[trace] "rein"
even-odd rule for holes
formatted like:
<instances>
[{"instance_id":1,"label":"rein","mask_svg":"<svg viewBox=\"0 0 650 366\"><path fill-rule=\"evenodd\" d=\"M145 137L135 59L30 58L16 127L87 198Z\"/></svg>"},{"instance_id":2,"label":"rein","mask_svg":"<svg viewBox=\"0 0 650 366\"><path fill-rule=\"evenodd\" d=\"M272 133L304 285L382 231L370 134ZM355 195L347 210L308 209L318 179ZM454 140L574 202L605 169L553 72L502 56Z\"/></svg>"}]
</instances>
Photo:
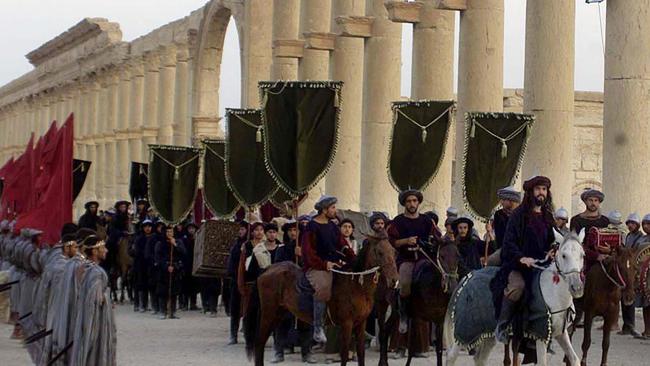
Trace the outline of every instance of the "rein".
<instances>
[{"instance_id":1,"label":"rein","mask_svg":"<svg viewBox=\"0 0 650 366\"><path fill-rule=\"evenodd\" d=\"M453 272L454 273L449 273L445 270L440 261L439 254L439 249L434 263L433 259L419 246L419 252L421 252L426 259L439 271L442 276L443 287L443 291L446 293L449 289L449 280L453 278L459 278L457 271Z\"/></svg>"},{"instance_id":2,"label":"rein","mask_svg":"<svg viewBox=\"0 0 650 366\"><path fill-rule=\"evenodd\" d=\"M364 281L364 276L371 274L374 274L373 281L375 283L379 282L378 281L379 272L380 266L377 266L370 269L360 272L351 272L343 271L332 268L331 270L334 274L335 273L346 276L351 276L353 281L354 280L354 276L359 276L359 280L358 280L360 285L363 285Z\"/></svg>"},{"instance_id":3,"label":"rein","mask_svg":"<svg viewBox=\"0 0 650 366\"><path fill-rule=\"evenodd\" d=\"M615 279L610 276L603 263L603 261L599 261L602 270L605 275L609 280L611 282L619 289L624 289L628 286L627 285L620 272L620 269L617 262L616 266L616 271L619 281L620 279L621 284L618 283Z\"/></svg>"}]
</instances>

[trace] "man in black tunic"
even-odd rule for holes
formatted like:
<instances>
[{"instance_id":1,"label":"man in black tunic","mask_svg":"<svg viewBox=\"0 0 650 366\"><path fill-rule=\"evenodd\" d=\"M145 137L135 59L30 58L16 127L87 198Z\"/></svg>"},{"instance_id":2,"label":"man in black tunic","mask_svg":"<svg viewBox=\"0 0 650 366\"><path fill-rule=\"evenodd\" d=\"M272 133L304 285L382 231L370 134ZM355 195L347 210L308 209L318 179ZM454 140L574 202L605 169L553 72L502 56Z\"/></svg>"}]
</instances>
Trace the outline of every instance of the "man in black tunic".
<instances>
[{"instance_id":1,"label":"man in black tunic","mask_svg":"<svg viewBox=\"0 0 650 366\"><path fill-rule=\"evenodd\" d=\"M241 314L241 295L237 286L237 282L241 250L242 245L247 241L249 225L247 221L241 221L239 230L238 237L233 243L230 250L230 254L228 260L228 267L227 271L228 277L227 281L230 283L230 318L230 337L228 345L233 345L238 343L237 336L239 329ZM204 297L202 293L202 299L207 299L207 293ZM206 282L204 285L208 285Z\"/></svg>"},{"instance_id":2,"label":"man in black tunic","mask_svg":"<svg viewBox=\"0 0 650 366\"><path fill-rule=\"evenodd\" d=\"M79 228L87 228L92 230L97 231L100 219L98 215L98 209L99 203L96 201L90 201L85 203L84 207L86 211L83 215L79 218L78 223Z\"/></svg>"},{"instance_id":3,"label":"man in black tunic","mask_svg":"<svg viewBox=\"0 0 650 366\"><path fill-rule=\"evenodd\" d=\"M405 334L408 328L407 302L411 292L411 288L413 272L417 262L425 259L419 252L421 243L429 242L429 238L433 233L433 222L428 217L419 214L419 206L423 200L423 196L421 192L416 190L407 190L399 193L399 202L404 208L404 213L395 217L388 229L388 235L390 243L398 250L397 263L399 270L399 283L400 287L399 306L400 318L399 329L400 333Z\"/></svg>"},{"instance_id":4,"label":"man in black tunic","mask_svg":"<svg viewBox=\"0 0 650 366\"><path fill-rule=\"evenodd\" d=\"M473 236L472 231L474 224L472 220L466 217L461 216L455 220L452 226L455 235L455 241L460 255L459 270L461 277L463 277L474 270L478 270L482 268L485 254L485 242Z\"/></svg>"},{"instance_id":5,"label":"man in black tunic","mask_svg":"<svg viewBox=\"0 0 650 366\"><path fill-rule=\"evenodd\" d=\"M151 246L155 244L156 237L153 233L153 225L152 221L147 219L141 223L142 231L136 239L131 247L130 254L133 258L133 268L135 292L134 307L134 311L144 312L148 309L149 269L149 264L147 260L147 246Z\"/></svg>"},{"instance_id":6,"label":"man in black tunic","mask_svg":"<svg viewBox=\"0 0 650 366\"><path fill-rule=\"evenodd\" d=\"M586 234L592 227L601 228L605 228L609 225L610 221L606 216L601 214L600 207L604 199L604 193L594 189L589 189L584 191L581 195L581 200L584 202L586 207L585 211L572 217L570 221L570 229L578 234L584 227Z\"/></svg>"},{"instance_id":7,"label":"man in black tunic","mask_svg":"<svg viewBox=\"0 0 650 366\"><path fill-rule=\"evenodd\" d=\"M157 293L159 300L160 314L159 319L177 319L175 314L177 298L180 288L180 282L182 277L183 265L183 261L186 251L182 240L174 238L174 226L168 226L165 231L165 237L157 242L155 248L155 264L158 274Z\"/></svg>"},{"instance_id":8,"label":"man in black tunic","mask_svg":"<svg viewBox=\"0 0 650 366\"><path fill-rule=\"evenodd\" d=\"M517 208L521 201L521 193L517 191L511 186L497 190L497 195L501 208L495 212L493 225L495 233L496 249L500 249L503 244L503 240L509 218L513 211Z\"/></svg>"},{"instance_id":9,"label":"man in black tunic","mask_svg":"<svg viewBox=\"0 0 650 366\"><path fill-rule=\"evenodd\" d=\"M548 256L555 238L553 233L554 221L552 209L552 196L550 191L551 183L547 177L541 176L535 176L524 182L524 197L522 205L515 209L508 221L501 254L502 265L491 286L499 314L495 335L498 341L504 343L508 342L508 325L515 311L516 304L522 297L526 288L528 288L533 274L532 266L538 260L543 260Z\"/></svg>"}]
</instances>

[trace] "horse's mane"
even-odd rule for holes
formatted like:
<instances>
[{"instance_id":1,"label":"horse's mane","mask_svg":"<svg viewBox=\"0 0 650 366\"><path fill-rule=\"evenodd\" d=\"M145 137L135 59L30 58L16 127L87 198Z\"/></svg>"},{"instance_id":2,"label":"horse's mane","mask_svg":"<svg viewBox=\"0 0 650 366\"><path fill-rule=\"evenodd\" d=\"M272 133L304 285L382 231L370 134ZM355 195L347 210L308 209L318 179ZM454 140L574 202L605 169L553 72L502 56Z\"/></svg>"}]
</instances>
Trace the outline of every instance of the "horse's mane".
<instances>
[{"instance_id":1,"label":"horse's mane","mask_svg":"<svg viewBox=\"0 0 650 366\"><path fill-rule=\"evenodd\" d=\"M353 263L352 270L355 272L359 272L363 271L368 268L364 268L365 264L366 258L368 254L371 243L375 243L384 240L388 240L388 237L385 231L378 233L361 233L368 239L368 243L362 247L358 254L354 264Z\"/></svg>"}]
</instances>

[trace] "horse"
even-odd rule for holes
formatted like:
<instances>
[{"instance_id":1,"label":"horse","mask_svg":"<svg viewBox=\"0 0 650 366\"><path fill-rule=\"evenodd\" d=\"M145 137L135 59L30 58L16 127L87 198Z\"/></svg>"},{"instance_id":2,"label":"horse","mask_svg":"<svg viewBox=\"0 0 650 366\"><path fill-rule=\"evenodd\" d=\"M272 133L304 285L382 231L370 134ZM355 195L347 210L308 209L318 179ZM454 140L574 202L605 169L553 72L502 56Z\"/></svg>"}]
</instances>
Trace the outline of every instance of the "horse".
<instances>
[{"instance_id":1,"label":"horse","mask_svg":"<svg viewBox=\"0 0 650 366\"><path fill-rule=\"evenodd\" d=\"M377 332L377 339L379 346L379 351L380 357L378 366L388 366L388 354L389 338L395 325L398 320L397 303L396 299L397 291L395 286L390 287L390 282L384 273L381 273L379 282L376 289L375 296L375 305L376 317L378 325Z\"/></svg>"},{"instance_id":2,"label":"horse","mask_svg":"<svg viewBox=\"0 0 650 366\"><path fill-rule=\"evenodd\" d=\"M625 305L631 305L635 298L635 288L634 284L636 271L634 263L635 255L635 250L620 247L615 249L610 257L592 266L586 274L584 301L584 336L582 344L582 355L581 366L587 366L587 356L591 343L591 331L594 316L604 316L602 347L601 366L606 366L612 326L618 321L619 307L622 298Z\"/></svg>"},{"instance_id":3,"label":"horse","mask_svg":"<svg viewBox=\"0 0 650 366\"><path fill-rule=\"evenodd\" d=\"M444 242L434 247L434 256L432 257L422 250L426 260L421 270L427 275L414 282L407 311L412 321L417 320L434 323L435 327L436 337L435 341L437 362L437 366L443 366L443 338L444 322L451 295L458 284L459 277L458 272L458 264L460 256L457 246L452 242ZM406 366L410 366L414 353L415 344L414 327L410 325L408 340L408 356Z\"/></svg>"},{"instance_id":4,"label":"horse","mask_svg":"<svg viewBox=\"0 0 650 366\"><path fill-rule=\"evenodd\" d=\"M125 296L125 290L126 290L129 300L133 300L132 288L130 278L131 270L133 262L133 258L128 253L129 243L130 239L129 236L124 236L118 241L117 248L117 252L114 258L115 262L110 271L110 283L111 297L116 303L118 299L117 294L117 286L118 278L121 278L120 295L119 302L124 304Z\"/></svg>"},{"instance_id":5,"label":"horse","mask_svg":"<svg viewBox=\"0 0 650 366\"><path fill-rule=\"evenodd\" d=\"M554 230L556 244L559 244L554 261L548 267L541 269L540 278L540 289L547 311L550 315L550 336L554 338L562 348L570 365L578 365L579 359L572 346L567 328L567 318L573 306L573 299L583 296L584 288L581 276L585 254L581 244L585 234L583 229L579 234L570 233L563 237ZM455 328L454 318L461 318L472 321L475 317L466 317L462 314L455 313L455 301L466 284L472 280L472 275L465 277L452 296L452 304L448 309L445 320L445 337L449 350L447 354L447 365L452 366L456 363L457 358L462 347L458 342L454 334ZM476 329L480 329L482 336L474 346L474 360L476 365L485 365L488 357L496 342L494 335L494 327L489 328L484 324L476 324ZM547 343L542 340L536 340L537 361L539 365L547 365ZM484 287L485 298L478 298L474 301L480 301L490 308L493 306L489 285ZM519 365L518 353L520 340L513 338L513 361L515 365Z\"/></svg>"},{"instance_id":6,"label":"horse","mask_svg":"<svg viewBox=\"0 0 650 366\"><path fill-rule=\"evenodd\" d=\"M331 298L327 304L327 321L340 326L341 365L347 365L349 347L353 332L356 338L357 359L360 366L364 366L366 320L372 310L378 281L381 273L389 287L394 287L398 280L398 274L395 262L395 252L384 233L377 236L368 236L368 242L361 250L353 267L362 272L334 272ZM254 357L255 365L260 366L264 364L264 347L269 336L285 316L285 311L291 312L296 318L308 323L312 323L312 312L299 308L299 294L296 285L303 275L302 270L292 262L283 262L271 265L257 280L257 291L253 293L259 296L259 301L251 301L247 311L248 323L244 330L245 334L247 355L249 359Z\"/></svg>"}]
</instances>

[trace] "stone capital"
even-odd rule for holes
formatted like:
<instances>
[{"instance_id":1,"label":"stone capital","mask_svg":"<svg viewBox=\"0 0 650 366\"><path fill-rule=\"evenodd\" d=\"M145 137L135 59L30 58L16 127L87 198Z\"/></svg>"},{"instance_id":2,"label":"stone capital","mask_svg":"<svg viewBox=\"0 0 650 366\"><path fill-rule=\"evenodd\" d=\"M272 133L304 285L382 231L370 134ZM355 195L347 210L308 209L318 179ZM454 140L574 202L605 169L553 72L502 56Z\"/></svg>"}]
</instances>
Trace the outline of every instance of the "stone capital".
<instances>
[{"instance_id":1,"label":"stone capital","mask_svg":"<svg viewBox=\"0 0 650 366\"><path fill-rule=\"evenodd\" d=\"M467 8L467 0L437 0L437 2L436 7L441 10L452 10L459 11L466 10Z\"/></svg>"},{"instance_id":2,"label":"stone capital","mask_svg":"<svg viewBox=\"0 0 650 366\"><path fill-rule=\"evenodd\" d=\"M142 56L134 56L127 61L129 65L132 78L133 77L140 77L144 76L145 69L144 60Z\"/></svg>"},{"instance_id":3,"label":"stone capital","mask_svg":"<svg viewBox=\"0 0 650 366\"><path fill-rule=\"evenodd\" d=\"M375 17L365 16L338 16L334 19L339 26L340 32L339 36L352 37L368 38L372 36L372 26L374 22Z\"/></svg>"},{"instance_id":4,"label":"stone capital","mask_svg":"<svg viewBox=\"0 0 650 366\"><path fill-rule=\"evenodd\" d=\"M142 126L140 130L142 132L140 132L142 137L157 137L158 135L158 127Z\"/></svg>"},{"instance_id":5,"label":"stone capital","mask_svg":"<svg viewBox=\"0 0 650 366\"><path fill-rule=\"evenodd\" d=\"M160 57L157 51L155 51L151 50L144 53L144 56L145 68L147 72L158 72L158 70L160 66Z\"/></svg>"},{"instance_id":6,"label":"stone capital","mask_svg":"<svg viewBox=\"0 0 650 366\"><path fill-rule=\"evenodd\" d=\"M181 44L176 44L176 58L177 62L186 62L190 59L190 54L189 45L184 43L179 43Z\"/></svg>"},{"instance_id":7,"label":"stone capital","mask_svg":"<svg viewBox=\"0 0 650 366\"><path fill-rule=\"evenodd\" d=\"M399 23L418 23L420 20L420 11L423 5L421 2L408 2L392 0L385 3L385 6L388 12L388 17L391 21Z\"/></svg>"},{"instance_id":8,"label":"stone capital","mask_svg":"<svg viewBox=\"0 0 650 366\"><path fill-rule=\"evenodd\" d=\"M276 57L295 58L299 58L303 57L303 50L305 46L305 40L290 40L273 40L273 56Z\"/></svg>"},{"instance_id":9,"label":"stone capital","mask_svg":"<svg viewBox=\"0 0 650 366\"><path fill-rule=\"evenodd\" d=\"M169 45L159 46L158 49L160 56L160 67L172 67L176 65L177 59L177 47L173 44L167 44Z\"/></svg>"},{"instance_id":10,"label":"stone capital","mask_svg":"<svg viewBox=\"0 0 650 366\"><path fill-rule=\"evenodd\" d=\"M330 51L335 49L335 44L336 34L332 33L324 32L307 32L303 34L305 41L305 48L320 50L328 50Z\"/></svg>"}]
</instances>

